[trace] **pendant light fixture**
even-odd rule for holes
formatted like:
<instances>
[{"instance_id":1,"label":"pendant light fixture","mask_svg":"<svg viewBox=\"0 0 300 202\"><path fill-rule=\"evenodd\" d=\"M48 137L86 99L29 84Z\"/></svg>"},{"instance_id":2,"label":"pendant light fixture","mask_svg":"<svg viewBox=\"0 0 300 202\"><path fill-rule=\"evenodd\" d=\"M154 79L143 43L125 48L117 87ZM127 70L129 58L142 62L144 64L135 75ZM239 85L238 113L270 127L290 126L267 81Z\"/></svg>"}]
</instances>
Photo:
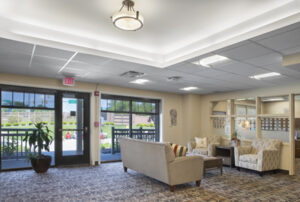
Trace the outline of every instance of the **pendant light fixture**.
<instances>
[{"instance_id":1,"label":"pendant light fixture","mask_svg":"<svg viewBox=\"0 0 300 202\"><path fill-rule=\"evenodd\" d=\"M142 15L140 15L139 11L135 11L134 8L134 2L131 0L124 0L122 4L122 6L119 11L114 14L111 18L114 25L115 26L120 29L122 30L129 31L135 31L140 29L143 27L144 19Z\"/></svg>"}]
</instances>

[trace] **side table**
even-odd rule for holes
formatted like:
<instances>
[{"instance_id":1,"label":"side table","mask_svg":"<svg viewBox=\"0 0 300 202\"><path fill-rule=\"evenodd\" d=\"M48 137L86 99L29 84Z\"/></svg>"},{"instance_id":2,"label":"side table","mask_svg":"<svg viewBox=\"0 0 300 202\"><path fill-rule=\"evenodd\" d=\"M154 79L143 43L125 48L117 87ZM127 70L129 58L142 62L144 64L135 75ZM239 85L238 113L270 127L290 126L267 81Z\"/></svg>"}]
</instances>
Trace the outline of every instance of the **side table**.
<instances>
[{"instance_id":1,"label":"side table","mask_svg":"<svg viewBox=\"0 0 300 202\"><path fill-rule=\"evenodd\" d=\"M227 165L231 167L231 168L234 167L234 147L232 146L216 146L216 157L222 158L223 160L223 165Z\"/></svg>"}]
</instances>

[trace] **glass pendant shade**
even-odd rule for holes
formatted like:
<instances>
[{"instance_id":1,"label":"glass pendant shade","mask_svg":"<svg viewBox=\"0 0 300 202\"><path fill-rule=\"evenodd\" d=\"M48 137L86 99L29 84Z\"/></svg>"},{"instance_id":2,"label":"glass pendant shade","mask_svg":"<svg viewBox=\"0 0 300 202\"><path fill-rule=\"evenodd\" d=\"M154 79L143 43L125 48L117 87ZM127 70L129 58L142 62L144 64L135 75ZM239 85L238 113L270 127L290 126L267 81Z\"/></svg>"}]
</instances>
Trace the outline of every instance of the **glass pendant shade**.
<instances>
[{"instance_id":1,"label":"glass pendant shade","mask_svg":"<svg viewBox=\"0 0 300 202\"><path fill-rule=\"evenodd\" d=\"M139 11L134 11L133 7L130 7L122 9L123 7L121 9L112 16L112 21L114 25L118 28L122 30L131 31L135 31L140 29L143 27L144 19L139 13ZM127 4L122 3L125 5Z\"/></svg>"}]
</instances>

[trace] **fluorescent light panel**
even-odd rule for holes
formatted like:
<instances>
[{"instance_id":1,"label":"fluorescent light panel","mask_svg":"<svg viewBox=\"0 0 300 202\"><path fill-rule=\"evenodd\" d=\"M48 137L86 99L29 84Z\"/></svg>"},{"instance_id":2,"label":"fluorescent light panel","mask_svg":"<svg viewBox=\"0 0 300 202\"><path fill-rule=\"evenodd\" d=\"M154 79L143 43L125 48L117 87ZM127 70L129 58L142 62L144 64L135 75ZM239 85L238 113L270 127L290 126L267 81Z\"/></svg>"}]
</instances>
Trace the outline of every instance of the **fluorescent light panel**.
<instances>
[{"instance_id":1,"label":"fluorescent light panel","mask_svg":"<svg viewBox=\"0 0 300 202\"><path fill-rule=\"evenodd\" d=\"M190 86L191 87L186 87L179 89L185 91L190 91L200 89L198 87Z\"/></svg>"},{"instance_id":2,"label":"fluorescent light panel","mask_svg":"<svg viewBox=\"0 0 300 202\"><path fill-rule=\"evenodd\" d=\"M281 76L281 74L277 72L272 72L268 73L262 74L251 76L250 77L251 79L255 79L258 80L266 78L274 77Z\"/></svg>"},{"instance_id":3,"label":"fluorescent light panel","mask_svg":"<svg viewBox=\"0 0 300 202\"><path fill-rule=\"evenodd\" d=\"M285 101L285 98L281 97L276 97L274 98L267 98L263 99L264 102L268 102L277 101Z\"/></svg>"},{"instance_id":4,"label":"fluorescent light panel","mask_svg":"<svg viewBox=\"0 0 300 202\"><path fill-rule=\"evenodd\" d=\"M135 80L130 82L130 83L144 85L146 83L151 82L149 80L145 79L137 79Z\"/></svg>"},{"instance_id":5,"label":"fluorescent light panel","mask_svg":"<svg viewBox=\"0 0 300 202\"><path fill-rule=\"evenodd\" d=\"M217 63L218 63L229 60L230 59L224 56L218 55L212 55L214 56L210 56L196 61L192 62L193 64L198 65L199 65L210 68L212 64Z\"/></svg>"}]
</instances>

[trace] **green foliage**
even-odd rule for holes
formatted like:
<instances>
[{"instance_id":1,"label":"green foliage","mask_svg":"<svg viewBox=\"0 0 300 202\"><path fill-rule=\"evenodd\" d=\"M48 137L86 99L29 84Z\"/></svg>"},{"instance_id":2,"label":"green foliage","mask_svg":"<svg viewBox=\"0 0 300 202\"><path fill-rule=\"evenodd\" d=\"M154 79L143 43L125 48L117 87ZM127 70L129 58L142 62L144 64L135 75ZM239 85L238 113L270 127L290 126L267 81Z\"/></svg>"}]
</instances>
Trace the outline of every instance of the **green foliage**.
<instances>
[{"instance_id":1,"label":"green foliage","mask_svg":"<svg viewBox=\"0 0 300 202\"><path fill-rule=\"evenodd\" d=\"M5 124L1 123L1 127L4 127L4 125Z\"/></svg>"},{"instance_id":2,"label":"green foliage","mask_svg":"<svg viewBox=\"0 0 300 202\"><path fill-rule=\"evenodd\" d=\"M35 158L37 159L42 158L42 151L43 149L49 152L49 146L52 142L54 137L49 134L52 133L46 125L42 122L38 122L34 124L37 130L30 134L26 134L25 138L22 140L29 143L30 149L30 151L33 147L34 154L29 155L28 158L30 159ZM38 152L38 153L35 152L39 151Z\"/></svg>"},{"instance_id":3,"label":"green foliage","mask_svg":"<svg viewBox=\"0 0 300 202\"><path fill-rule=\"evenodd\" d=\"M17 139L12 139L9 143L8 145L7 143L2 146L1 151L1 152L6 154L7 155L13 155L18 149L17 143Z\"/></svg>"},{"instance_id":4,"label":"green foliage","mask_svg":"<svg viewBox=\"0 0 300 202\"><path fill-rule=\"evenodd\" d=\"M34 124L30 121L31 122L28 122L29 127L30 126Z\"/></svg>"},{"instance_id":5,"label":"green foliage","mask_svg":"<svg viewBox=\"0 0 300 202\"><path fill-rule=\"evenodd\" d=\"M48 125L48 121L43 121L44 125Z\"/></svg>"},{"instance_id":6,"label":"green foliage","mask_svg":"<svg viewBox=\"0 0 300 202\"><path fill-rule=\"evenodd\" d=\"M26 126L26 122L21 122L22 127L23 126Z\"/></svg>"},{"instance_id":7,"label":"green foliage","mask_svg":"<svg viewBox=\"0 0 300 202\"><path fill-rule=\"evenodd\" d=\"M19 126L19 123L15 122L14 124L13 122L13 126Z\"/></svg>"},{"instance_id":8,"label":"green foliage","mask_svg":"<svg viewBox=\"0 0 300 202\"><path fill-rule=\"evenodd\" d=\"M11 123L15 123L19 121L18 118L18 116L17 115L13 113L13 114L8 117L8 122Z\"/></svg>"},{"instance_id":9,"label":"green foliage","mask_svg":"<svg viewBox=\"0 0 300 202\"><path fill-rule=\"evenodd\" d=\"M71 121L70 120L69 125L73 125L73 121Z\"/></svg>"},{"instance_id":10,"label":"green foliage","mask_svg":"<svg viewBox=\"0 0 300 202\"><path fill-rule=\"evenodd\" d=\"M103 143L105 144L101 144L101 149L111 148L111 143Z\"/></svg>"},{"instance_id":11,"label":"green foliage","mask_svg":"<svg viewBox=\"0 0 300 202\"><path fill-rule=\"evenodd\" d=\"M54 121L52 121L51 120L50 125L54 125Z\"/></svg>"},{"instance_id":12,"label":"green foliage","mask_svg":"<svg viewBox=\"0 0 300 202\"><path fill-rule=\"evenodd\" d=\"M13 124L10 123L6 123L6 126L9 127Z\"/></svg>"},{"instance_id":13,"label":"green foliage","mask_svg":"<svg viewBox=\"0 0 300 202\"><path fill-rule=\"evenodd\" d=\"M67 122L65 121L64 120L63 125L67 125Z\"/></svg>"},{"instance_id":14,"label":"green foliage","mask_svg":"<svg viewBox=\"0 0 300 202\"><path fill-rule=\"evenodd\" d=\"M145 124L139 123L135 125L137 126L135 127L155 127L155 124L153 123Z\"/></svg>"},{"instance_id":15,"label":"green foliage","mask_svg":"<svg viewBox=\"0 0 300 202\"><path fill-rule=\"evenodd\" d=\"M114 125L114 122L105 122L104 125Z\"/></svg>"}]
</instances>

